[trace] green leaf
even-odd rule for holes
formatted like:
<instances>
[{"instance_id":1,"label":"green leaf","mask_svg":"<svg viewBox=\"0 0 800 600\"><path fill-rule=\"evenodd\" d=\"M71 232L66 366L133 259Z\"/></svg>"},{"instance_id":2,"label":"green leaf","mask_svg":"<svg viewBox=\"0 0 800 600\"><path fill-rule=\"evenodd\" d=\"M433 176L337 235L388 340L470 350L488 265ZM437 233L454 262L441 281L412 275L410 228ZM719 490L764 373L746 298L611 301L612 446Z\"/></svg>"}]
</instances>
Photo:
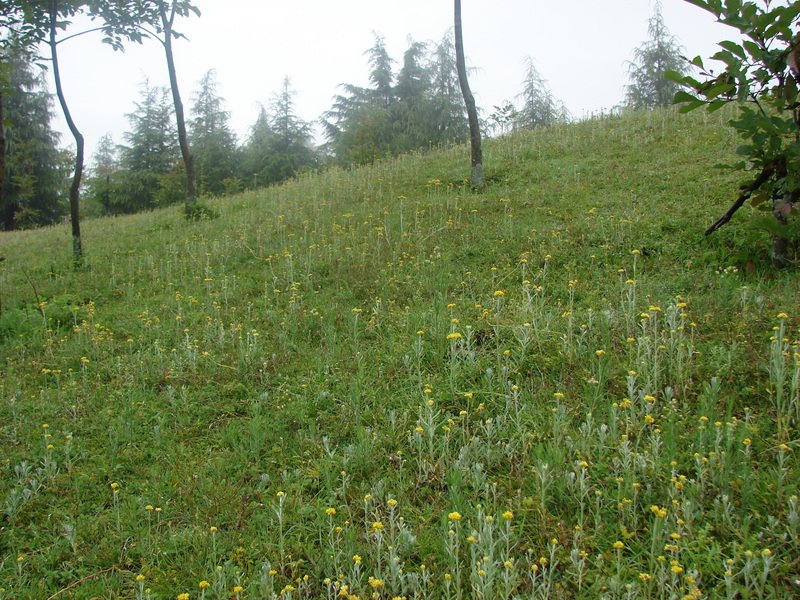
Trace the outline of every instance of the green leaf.
<instances>
[{"instance_id":1,"label":"green leaf","mask_svg":"<svg viewBox=\"0 0 800 600\"><path fill-rule=\"evenodd\" d=\"M703 91L703 93L708 100L714 100L720 95L729 93L735 90L735 86L731 83L727 81L721 81L712 85Z\"/></svg>"},{"instance_id":2,"label":"green leaf","mask_svg":"<svg viewBox=\"0 0 800 600\"><path fill-rule=\"evenodd\" d=\"M666 80L674 82L680 84L684 84L685 80L685 76L679 72L672 70L667 70L662 74Z\"/></svg>"},{"instance_id":3,"label":"green leaf","mask_svg":"<svg viewBox=\"0 0 800 600\"><path fill-rule=\"evenodd\" d=\"M741 63L741 59L735 56L731 53L727 51L718 51L711 57L714 59L725 63L729 70L738 67Z\"/></svg>"},{"instance_id":4,"label":"green leaf","mask_svg":"<svg viewBox=\"0 0 800 600\"><path fill-rule=\"evenodd\" d=\"M758 9L754 3L748 3L743 7L742 12L742 17L745 22L751 22L755 19Z\"/></svg>"},{"instance_id":5,"label":"green leaf","mask_svg":"<svg viewBox=\"0 0 800 600\"><path fill-rule=\"evenodd\" d=\"M690 76L686 76L683 80L682 85L691 87L696 90L700 89L700 87L704 84Z\"/></svg>"},{"instance_id":6,"label":"green leaf","mask_svg":"<svg viewBox=\"0 0 800 600\"><path fill-rule=\"evenodd\" d=\"M696 102L701 101L695 96L685 91L681 90L674 95L672 103L676 104L688 102Z\"/></svg>"},{"instance_id":7,"label":"green leaf","mask_svg":"<svg viewBox=\"0 0 800 600\"><path fill-rule=\"evenodd\" d=\"M746 58L746 54L744 49L738 44L734 42L729 40L721 41L718 45L743 60L747 59Z\"/></svg>"},{"instance_id":8,"label":"green leaf","mask_svg":"<svg viewBox=\"0 0 800 600\"><path fill-rule=\"evenodd\" d=\"M764 53L764 49L760 45L755 42L746 39L743 43L744 48L745 48L752 59L756 60L760 60Z\"/></svg>"},{"instance_id":9,"label":"green leaf","mask_svg":"<svg viewBox=\"0 0 800 600\"><path fill-rule=\"evenodd\" d=\"M797 101L798 95L798 88L796 80L794 76L789 75L786 79L785 84L783 90L783 97L787 104L792 105Z\"/></svg>"}]
</instances>

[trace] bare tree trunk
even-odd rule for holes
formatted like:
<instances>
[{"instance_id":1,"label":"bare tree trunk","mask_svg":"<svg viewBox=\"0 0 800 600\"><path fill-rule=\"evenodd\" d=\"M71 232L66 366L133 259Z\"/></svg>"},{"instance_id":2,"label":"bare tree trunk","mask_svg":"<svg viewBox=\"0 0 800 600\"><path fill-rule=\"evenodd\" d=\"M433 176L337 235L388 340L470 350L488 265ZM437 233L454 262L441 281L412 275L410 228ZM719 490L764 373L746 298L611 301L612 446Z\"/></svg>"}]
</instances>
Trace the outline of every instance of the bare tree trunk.
<instances>
[{"instance_id":1,"label":"bare tree trunk","mask_svg":"<svg viewBox=\"0 0 800 600\"><path fill-rule=\"evenodd\" d=\"M5 181L6 149L6 143L4 123L4 103L5 97L3 91L0 89L0 210L3 210L3 192Z\"/></svg>"},{"instance_id":2,"label":"bare tree trunk","mask_svg":"<svg viewBox=\"0 0 800 600\"><path fill-rule=\"evenodd\" d=\"M184 110L179 90L172 46L173 26L175 15L174 0L172 10L168 17L165 2L160 2L159 7L164 36L163 40L167 63L177 125L179 143L185 168L187 183L187 190L185 206L187 216L191 216L197 201L195 182L194 160L190 150L185 122Z\"/></svg>"},{"instance_id":3,"label":"bare tree trunk","mask_svg":"<svg viewBox=\"0 0 800 600\"><path fill-rule=\"evenodd\" d=\"M468 82L463 42L461 11L461 0L455 0L454 10L455 30L455 43L457 70L461 89L467 109L470 132L471 150L471 182L473 187L480 187L483 183L483 172L481 138L480 125L475 101Z\"/></svg>"},{"instance_id":4,"label":"bare tree trunk","mask_svg":"<svg viewBox=\"0 0 800 600\"><path fill-rule=\"evenodd\" d=\"M80 212L79 208L80 192L84 158L84 138L73 120L64 95L61 80L58 58L56 32L58 20L58 0L51 0L50 5L49 42L57 95L63 114L76 143L76 156L74 173L69 193L70 213L73 242L73 263L76 267L80 265L83 257L80 227Z\"/></svg>"}]
</instances>

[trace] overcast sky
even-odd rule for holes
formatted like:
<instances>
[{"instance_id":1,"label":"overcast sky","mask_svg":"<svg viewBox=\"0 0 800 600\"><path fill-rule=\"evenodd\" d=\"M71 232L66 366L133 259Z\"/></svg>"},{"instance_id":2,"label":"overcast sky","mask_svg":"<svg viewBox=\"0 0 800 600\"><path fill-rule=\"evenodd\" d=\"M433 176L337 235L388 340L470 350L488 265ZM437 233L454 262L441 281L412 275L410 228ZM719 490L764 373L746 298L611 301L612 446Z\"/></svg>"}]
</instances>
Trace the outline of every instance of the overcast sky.
<instances>
[{"instance_id":1,"label":"overcast sky","mask_svg":"<svg viewBox=\"0 0 800 600\"><path fill-rule=\"evenodd\" d=\"M182 20L175 26L189 38L175 43L176 64L182 96L188 111L199 80L209 68L216 71L220 95L224 96L234 130L243 140L257 115L260 103L267 104L287 74L292 79L298 116L311 122L330 107L339 83L367 85L368 69L365 51L373 45L375 31L385 37L387 48L399 67L410 37L418 41L439 41L452 25L453 0L195 0L203 15ZM616 106L624 96L627 66L634 49L647 39L647 26L655 0L462 0L465 51L469 65L476 69L469 78L479 106L487 116L503 100L512 100L521 90L526 57L530 56L557 99L562 100L574 117L581 118ZM92 34L63 43L60 56L65 92L78 127L84 132L90 153L103 133L111 133L116 143L121 143L141 82L148 78L153 85L169 84L161 45L150 40L141 46L130 44L125 54L115 53ZM716 43L732 32L713 21L710 15L682 0L662 0L665 22L690 56L715 53ZM64 132L63 144L72 140L61 118L55 127Z\"/></svg>"}]
</instances>

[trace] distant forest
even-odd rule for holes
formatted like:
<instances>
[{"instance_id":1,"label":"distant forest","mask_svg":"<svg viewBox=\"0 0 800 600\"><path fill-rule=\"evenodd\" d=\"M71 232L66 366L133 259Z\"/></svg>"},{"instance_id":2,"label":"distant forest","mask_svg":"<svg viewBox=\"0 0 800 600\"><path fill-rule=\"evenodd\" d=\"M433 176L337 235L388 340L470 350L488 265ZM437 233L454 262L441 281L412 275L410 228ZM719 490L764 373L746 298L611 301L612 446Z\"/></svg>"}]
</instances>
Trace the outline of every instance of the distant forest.
<instances>
[{"instance_id":1,"label":"distant forest","mask_svg":"<svg viewBox=\"0 0 800 600\"><path fill-rule=\"evenodd\" d=\"M459 84L452 33L448 33L438 42L411 41L399 62L388 54L383 37L376 33L373 46L365 52L369 75L367 88L343 83L330 108L315 122L306 121L295 113L295 94L289 77L262 108L244 139L236 139L213 69L207 72L191 95L184 130L191 153L197 197L219 196L280 183L300 173L330 165L364 164L410 151L466 142L469 138L467 115ZM7 33L2 39L2 71L0 101L4 126L2 196L0 203L0 228L10 230L58 223L70 212L69 183L76 180L73 152L63 149L63 141L51 128L56 102L47 89L42 62L33 45ZM165 88L143 81L128 118L128 129L119 141L106 134L100 141L79 186L83 214L91 216L132 213L182 202L186 196L186 149L181 145L182 105L177 119L176 87ZM555 97L529 57L517 97L480 114L483 134L492 136L569 121L572 116ZM637 50L631 65L629 93L619 106L646 108L670 104L674 85L663 79L663 68L681 69L678 46L665 29L658 5L651 24L651 39ZM119 43L131 30L108 31L111 40ZM315 143L314 125L323 131L324 143ZM20 35L25 35L24 21L18 21ZM4 17L13 24L13 12Z\"/></svg>"}]
</instances>

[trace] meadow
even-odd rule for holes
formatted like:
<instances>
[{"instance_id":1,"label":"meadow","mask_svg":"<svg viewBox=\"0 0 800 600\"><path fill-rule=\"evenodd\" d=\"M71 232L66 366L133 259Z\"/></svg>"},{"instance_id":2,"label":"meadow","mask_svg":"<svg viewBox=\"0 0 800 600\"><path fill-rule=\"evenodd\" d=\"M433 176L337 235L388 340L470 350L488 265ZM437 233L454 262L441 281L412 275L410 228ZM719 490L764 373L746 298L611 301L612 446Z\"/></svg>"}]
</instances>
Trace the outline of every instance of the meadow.
<instances>
[{"instance_id":1,"label":"meadow","mask_svg":"<svg viewBox=\"0 0 800 600\"><path fill-rule=\"evenodd\" d=\"M208 201L220 218L187 223L177 208L83 223L86 266L72 270L68 227L0 234L0 446L0 599L111 598L151 599L790 598L800 594L800 509L798 464L800 282L795 269L772 270L767 234L755 227L746 206L731 224L706 239L702 233L734 200L742 175L714 167L733 159L737 141L720 114L679 116L671 111L652 111L563 125L486 142L487 186L478 194L467 188L468 149L458 147L302 177L279 187Z\"/></svg>"}]
</instances>

